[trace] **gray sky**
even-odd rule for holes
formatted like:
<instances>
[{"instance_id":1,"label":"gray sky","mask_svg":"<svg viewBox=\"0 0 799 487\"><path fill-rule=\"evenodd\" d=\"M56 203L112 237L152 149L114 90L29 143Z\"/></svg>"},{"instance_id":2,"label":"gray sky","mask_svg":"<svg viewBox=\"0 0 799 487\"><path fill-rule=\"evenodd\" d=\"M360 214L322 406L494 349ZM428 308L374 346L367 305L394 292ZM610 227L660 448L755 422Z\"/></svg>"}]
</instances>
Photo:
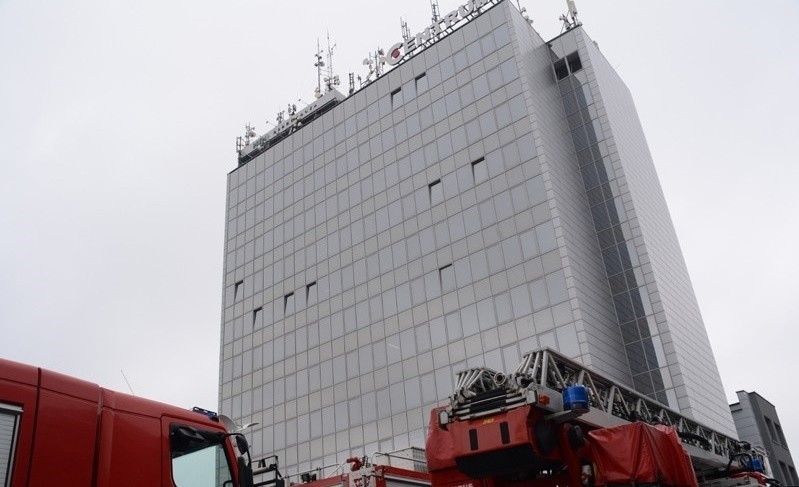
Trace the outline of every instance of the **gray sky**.
<instances>
[{"instance_id":1,"label":"gray sky","mask_svg":"<svg viewBox=\"0 0 799 487\"><path fill-rule=\"evenodd\" d=\"M415 33L429 23L429 1L373 2L358 0L332 2L88 1L57 2L0 0L0 327L0 357L35 364L93 381L111 389L128 390L120 370L124 370L136 394L184 406L216 408L226 173L235 167L235 139L251 121L260 135L286 103L311 100L317 77L313 66L316 41L329 31L337 46L334 67L346 83L346 73L367 74L361 62L368 52L397 42L402 15ZM799 165L794 142L799 134L799 42L796 37L799 1L578 1L581 21L633 93L677 231L730 402L738 389L756 390L776 405L793 452L799 452L799 418L790 410L799 398L794 381L799 287L799 261L796 257ZM545 39L558 34L566 2L522 0ZM438 0L444 12L459 6L456 0Z\"/></svg>"}]
</instances>

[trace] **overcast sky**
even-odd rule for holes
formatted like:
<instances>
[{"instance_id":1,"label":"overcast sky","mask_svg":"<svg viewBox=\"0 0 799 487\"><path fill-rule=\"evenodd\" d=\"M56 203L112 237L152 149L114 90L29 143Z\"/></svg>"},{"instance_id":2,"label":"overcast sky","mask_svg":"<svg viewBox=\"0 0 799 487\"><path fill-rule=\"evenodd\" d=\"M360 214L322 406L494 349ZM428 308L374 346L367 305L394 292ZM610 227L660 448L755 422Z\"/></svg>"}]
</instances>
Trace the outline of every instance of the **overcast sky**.
<instances>
[{"instance_id":1,"label":"overcast sky","mask_svg":"<svg viewBox=\"0 0 799 487\"><path fill-rule=\"evenodd\" d=\"M429 24L429 1L391 2L344 0L336 2L176 1L0 1L0 357L35 364L90 380L112 389L127 390L122 369L136 394L188 407L216 409L226 174L236 166L235 139L250 121L261 135L287 103L311 100L317 77L313 65L317 39L329 32L335 43L334 67L344 81L350 71L366 76L363 58L378 47L386 48L401 38L399 16L406 18L413 34ZM581 21L633 93L686 260L730 402L738 389L755 390L776 405L793 452L799 452L799 417L791 412L799 397L795 378L799 312L798 191L799 42L795 34L799 18L798 1L578 1ZM558 35L565 2L558 0L521 1L545 39ZM439 0L443 13L458 7L458 0Z\"/></svg>"}]
</instances>

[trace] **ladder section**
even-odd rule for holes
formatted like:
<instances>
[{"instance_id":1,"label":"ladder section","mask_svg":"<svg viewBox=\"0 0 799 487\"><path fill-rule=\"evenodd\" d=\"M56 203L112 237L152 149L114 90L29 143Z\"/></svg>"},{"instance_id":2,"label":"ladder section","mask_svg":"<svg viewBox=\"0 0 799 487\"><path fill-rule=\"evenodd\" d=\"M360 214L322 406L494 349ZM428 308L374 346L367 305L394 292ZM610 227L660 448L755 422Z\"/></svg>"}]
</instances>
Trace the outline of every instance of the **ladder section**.
<instances>
[{"instance_id":1,"label":"ladder section","mask_svg":"<svg viewBox=\"0 0 799 487\"><path fill-rule=\"evenodd\" d=\"M486 416L526 404L532 404L549 409L561 407L559 394L569 386L580 385L586 387L592 412L597 410L606 414L594 414L582 420L598 427L609 427L627 422L640 421L655 425L660 424L674 427L693 458L696 466L715 466L726 463L730 458L752 449L750 445L715 431L632 389L588 369L584 366L548 348L542 348L525 354L514 373L508 376L486 368L473 368L457 373L455 393L450 397L451 416L462 419ZM539 401L539 397L546 397L546 401Z\"/></svg>"}]
</instances>

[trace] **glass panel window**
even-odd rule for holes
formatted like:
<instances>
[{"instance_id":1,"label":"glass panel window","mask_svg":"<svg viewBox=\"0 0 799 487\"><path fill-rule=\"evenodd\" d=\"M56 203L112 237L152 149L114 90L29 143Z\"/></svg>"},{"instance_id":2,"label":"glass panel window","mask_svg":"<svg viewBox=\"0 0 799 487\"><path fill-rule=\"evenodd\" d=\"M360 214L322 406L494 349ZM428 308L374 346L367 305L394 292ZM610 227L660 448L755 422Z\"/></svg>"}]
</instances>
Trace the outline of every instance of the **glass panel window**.
<instances>
[{"instance_id":1,"label":"glass panel window","mask_svg":"<svg viewBox=\"0 0 799 487\"><path fill-rule=\"evenodd\" d=\"M307 305L311 305L317 303L317 290L316 281L313 282L306 285L306 299Z\"/></svg>"},{"instance_id":2,"label":"glass panel window","mask_svg":"<svg viewBox=\"0 0 799 487\"><path fill-rule=\"evenodd\" d=\"M252 328L255 329L261 328L263 325L263 309L264 308L260 307L253 311L253 319Z\"/></svg>"},{"instance_id":3,"label":"glass panel window","mask_svg":"<svg viewBox=\"0 0 799 487\"><path fill-rule=\"evenodd\" d=\"M472 172L475 184L478 184L488 179L488 172L486 164L484 158L481 158L471 163L472 168Z\"/></svg>"},{"instance_id":4,"label":"glass panel window","mask_svg":"<svg viewBox=\"0 0 799 487\"><path fill-rule=\"evenodd\" d=\"M561 80L567 77L569 73L565 59L561 59L554 63L554 68L557 80Z\"/></svg>"},{"instance_id":5,"label":"glass panel window","mask_svg":"<svg viewBox=\"0 0 799 487\"><path fill-rule=\"evenodd\" d=\"M284 295L284 314L287 315L294 313L295 309L294 292Z\"/></svg>"},{"instance_id":6,"label":"glass panel window","mask_svg":"<svg viewBox=\"0 0 799 487\"><path fill-rule=\"evenodd\" d=\"M434 348L439 347L447 343L447 339L446 332L445 322L443 317L438 317L430 321L431 344Z\"/></svg>"},{"instance_id":7,"label":"glass panel window","mask_svg":"<svg viewBox=\"0 0 799 487\"><path fill-rule=\"evenodd\" d=\"M428 89L428 79L425 72L415 77L415 84L417 93L422 93Z\"/></svg>"},{"instance_id":8,"label":"glass panel window","mask_svg":"<svg viewBox=\"0 0 799 487\"><path fill-rule=\"evenodd\" d=\"M454 267L450 263L449 265L444 266L439 269L441 284L441 288L443 293L445 293L454 290L456 286L456 280Z\"/></svg>"},{"instance_id":9,"label":"glass panel window","mask_svg":"<svg viewBox=\"0 0 799 487\"><path fill-rule=\"evenodd\" d=\"M566 57L566 61L568 64L570 73L573 73L582 69L581 61L578 53L574 52Z\"/></svg>"},{"instance_id":10,"label":"glass panel window","mask_svg":"<svg viewBox=\"0 0 799 487\"><path fill-rule=\"evenodd\" d=\"M444 201L444 197L443 186L440 179L429 184L428 186L431 206L438 204Z\"/></svg>"},{"instance_id":11,"label":"glass panel window","mask_svg":"<svg viewBox=\"0 0 799 487\"><path fill-rule=\"evenodd\" d=\"M401 89L397 89L391 92L391 103L393 108L397 108L403 104L403 97Z\"/></svg>"}]
</instances>

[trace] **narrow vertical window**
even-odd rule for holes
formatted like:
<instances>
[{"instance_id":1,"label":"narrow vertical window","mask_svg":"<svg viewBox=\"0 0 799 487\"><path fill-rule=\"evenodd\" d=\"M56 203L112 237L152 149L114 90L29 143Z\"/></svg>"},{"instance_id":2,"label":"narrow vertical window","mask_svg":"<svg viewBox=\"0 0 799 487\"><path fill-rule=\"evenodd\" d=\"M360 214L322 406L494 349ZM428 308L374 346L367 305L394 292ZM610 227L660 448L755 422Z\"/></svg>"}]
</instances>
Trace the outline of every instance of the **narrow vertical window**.
<instances>
[{"instance_id":1,"label":"narrow vertical window","mask_svg":"<svg viewBox=\"0 0 799 487\"><path fill-rule=\"evenodd\" d=\"M399 88L391 92L391 100L392 108L394 108L398 107L403 104L403 98L401 90L401 88Z\"/></svg>"},{"instance_id":2,"label":"narrow vertical window","mask_svg":"<svg viewBox=\"0 0 799 487\"><path fill-rule=\"evenodd\" d=\"M778 439L781 444L787 446L787 442L780 424L776 423L774 423Z\"/></svg>"},{"instance_id":3,"label":"narrow vertical window","mask_svg":"<svg viewBox=\"0 0 799 487\"><path fill-rule=\"evenodd\" d=\"M568 69L565 58L559 60L554 63L554 67L557 80L561 80L565 78L569 75Z\"/></svg>"},{"instance_id":4,"label":"narrow vertical window","mask_svg":"<svg viewBox=\"0 0 799 487\"><path fill-rule=\"evenodd\" d=\"M484 158L481 158L471 163L473 177L476 185L488 179L488 173Z\"/></svg>"},{"instance_id":5,"label":"narrow vertical window","mask_svg":"<svg viewBox=\"0 0 799 487\"><path fill-rule=\"evenodd\" d=\"M252 329L254 330L263 327L263 307L258 307L253 312Z\"/></svg>"},{"instance_id":6,"label":"narrow vertical window","mask_svg":"<svg viewBox=\"0 0 799 487\"><path fill-rule=\"evenodd\" d=\"M294 293L292 292L284 295L284 315L288 315L294 313Z\"/></svg>"},{"instance_id":7,"label":"narrow vertical window","mask_svg":"<svg viewBox=\"0 0 799 487\"><path fill-rule=\"evenodd\" d=\"M773 425L770 419L769 418L764 416L765 421L766 423L769 436L773 443L776 438L776 434L774 430Z\"/></svg>"},{"instance_id":8,"label":"narrow vertical window","mask_svg":"<svg viewBox=\"0 0 799 487\"><path fill-rule=\"evenodd\" d=\"M439 180L434 181L428 185L429 191L430 201L431 207L444 201L443 187L439 178Z\"/></svg>"},{"instance_id":9,"label":"narrow vertical window","mask_svg":"<svg viewBox=\"0 0 799 487\"><path fill-rule=\"evenodd\" d=\"M454 268L451 264L447 264L439 269L439 274L441 285L442 293L450 292L455 289L456 285L455 280L455 275Z\"/></svg>"},{"instance_id":10,"label":"narrow vertical window","mask_svg":"<svg viewBox=\"0 0 799 487\"><path fill-rule=\"evenodd\" d=\"M420 75L416 76L415 81L417 95L422 93L428 89L428 78L426 77L426 73L421 73Z\"/></svg>"},{"instance_id":11,"label":"narrow vertical window","mask_svg":"<svg viewBox=\"0 0 799 487\"><path fill-rule=\"evenodd\" d=\"M243 297L244 289L244 281L242 280L235 283L234 292L234 301L238 301L239 300Z\"/></svg>"},{"instance_id":12,"label":"narrow vertical window","mask_svg":"<svg viewBox=\"0 0 799 487\"><path fill-rule=\"evenodd\" d=\"M316 281L306 284L306 304L309 305L315 304L317 301L317 294Z\"/></svg>"}]
</instances>

